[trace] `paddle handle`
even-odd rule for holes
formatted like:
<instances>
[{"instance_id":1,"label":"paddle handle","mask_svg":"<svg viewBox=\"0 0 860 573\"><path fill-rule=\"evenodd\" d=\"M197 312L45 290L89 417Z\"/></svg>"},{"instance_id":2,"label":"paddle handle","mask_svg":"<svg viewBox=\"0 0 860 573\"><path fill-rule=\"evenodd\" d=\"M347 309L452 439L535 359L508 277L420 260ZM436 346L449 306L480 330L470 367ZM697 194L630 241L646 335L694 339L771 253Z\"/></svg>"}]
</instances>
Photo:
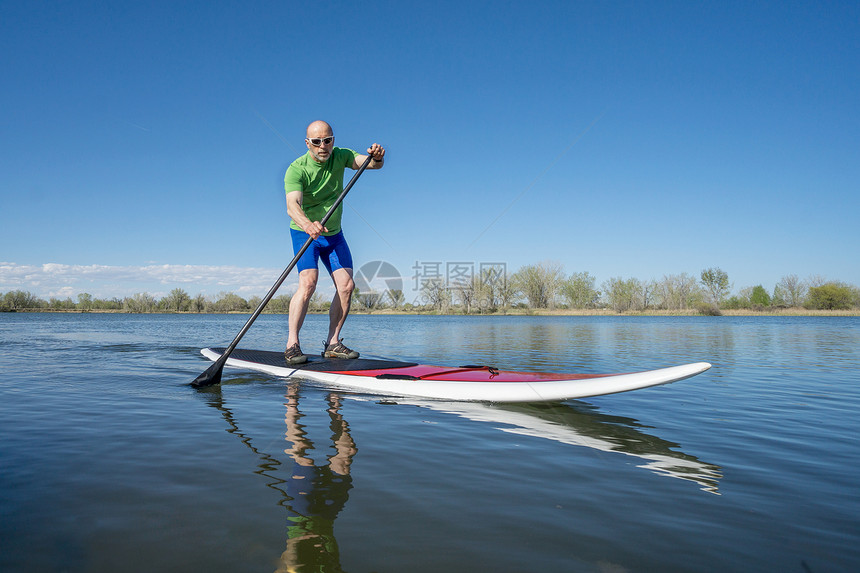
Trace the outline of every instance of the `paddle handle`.
<instances>
[{"instance_id":1,"label":"paddle handle","mask_svg":"<svg viewBox=\"0 0 860 573\"><path fill-rule=\"evenodd\" d=\"M309 237L266 295L218 360L208 369L191 383L194 387L203 387L219 383L223 367L227 359L269 302L303 255L313 242L313 238ZM333 215L360 176L374 158L370 154L353 176L334 203L321 220L320 223L324 226Z\"/></svg>"}]
</instances>

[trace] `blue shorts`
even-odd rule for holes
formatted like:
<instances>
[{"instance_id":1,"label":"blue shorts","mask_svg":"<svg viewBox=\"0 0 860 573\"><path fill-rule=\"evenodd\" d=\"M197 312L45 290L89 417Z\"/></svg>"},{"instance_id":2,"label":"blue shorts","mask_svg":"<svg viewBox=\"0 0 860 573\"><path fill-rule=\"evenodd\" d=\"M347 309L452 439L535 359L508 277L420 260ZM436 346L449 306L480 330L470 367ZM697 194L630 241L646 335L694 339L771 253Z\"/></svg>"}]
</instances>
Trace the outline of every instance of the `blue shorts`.
<instances>
[{"instance_id":1,"label":"blue shorts","mask_svg":"<svg viewBox=\"0 0 860 573\"><path fill-rule=\"evenodd\" d=\"M296 266L299 272L309 269L318 269L318 262L321 258L324 265L330 274L335 270L342 268L353 269L353 263L350 251L342 231L332 236L320 236L314 240L299 260ZM293 245L294 253L298 253L310 236L302 231L290 228Z\"/></svg>"}]
</instances>

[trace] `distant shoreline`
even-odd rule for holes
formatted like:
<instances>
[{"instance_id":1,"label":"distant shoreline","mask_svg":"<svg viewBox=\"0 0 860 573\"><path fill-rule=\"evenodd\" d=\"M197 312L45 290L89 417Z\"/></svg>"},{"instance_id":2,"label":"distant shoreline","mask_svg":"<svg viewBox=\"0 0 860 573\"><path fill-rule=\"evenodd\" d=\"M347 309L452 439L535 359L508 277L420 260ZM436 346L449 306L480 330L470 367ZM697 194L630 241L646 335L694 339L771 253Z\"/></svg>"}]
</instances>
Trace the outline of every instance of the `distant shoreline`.
<instances>
[{"instance_id":1,"label":"distant shoreline","mask_svg":"<svg viewBox=\"0 0 860 573\"><path fill-rule=\"evenodd\" d=\"M538 309L534 310L520 309L512 309L506 312L485 313L481 314L476 313L466 314L462 312L410 311L383 309L370 312L365 310L351 310L350 315L424 316L449 316L475 317L502 316L542 317L563 316L604 317L694 317L709 316L696 309L680 310L655 310L620 312L604 309ZM818 310L799 308L787 308L757 311L748 309L731 309L721 310L720 315L713 318L728 317L860 317L860 310ZM50 314L123 314L130 315L141 314L164 315L248 315L254 311L203 312L175 311L130 312L118 309L81 310L75 309L64 310L42 309L20 309L4 312L31 314L41 313ZM307 314L327 315L329 311L315 311ZM284 313L263 311L263 314L276 315L288 315Z\"/></svg>"}]
</instances>

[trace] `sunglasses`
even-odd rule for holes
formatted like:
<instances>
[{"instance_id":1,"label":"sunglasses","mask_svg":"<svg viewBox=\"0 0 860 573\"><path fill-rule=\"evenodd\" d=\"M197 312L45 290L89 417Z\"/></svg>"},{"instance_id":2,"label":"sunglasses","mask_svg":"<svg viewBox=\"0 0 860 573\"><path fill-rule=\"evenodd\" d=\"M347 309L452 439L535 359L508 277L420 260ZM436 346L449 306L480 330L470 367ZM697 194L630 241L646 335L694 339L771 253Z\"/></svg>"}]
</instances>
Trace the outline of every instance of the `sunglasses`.
<instances>
[{"instance_id":1,"label":"sunglasses","mask_svg":"<svg viewBox=\"0 0 860 573\"><path fill-rule=\"evenodd\" d=\"M334 139L334 136L330 136L323 138L309 138L308 141L313 145L318 147L323 144L327 145L332 143Z\"/></svg>"}]
</instances>

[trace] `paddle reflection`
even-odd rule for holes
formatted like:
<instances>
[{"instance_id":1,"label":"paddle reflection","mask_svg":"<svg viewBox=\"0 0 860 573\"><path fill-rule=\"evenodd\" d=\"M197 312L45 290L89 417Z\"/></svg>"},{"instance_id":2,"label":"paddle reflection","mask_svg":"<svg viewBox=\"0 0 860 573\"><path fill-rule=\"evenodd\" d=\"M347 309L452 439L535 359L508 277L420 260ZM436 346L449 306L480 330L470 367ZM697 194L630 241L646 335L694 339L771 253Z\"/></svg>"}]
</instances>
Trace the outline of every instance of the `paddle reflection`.
<instances>
[{"instance_id":1,"label":"paddle reflection","mask_svg":"<svg viewBox=\"0 0 860 573\"><path fill-rule=\"evenodd\" d=\"M334 522L346 503L352 484L350 469L357 448L350 434L348 424L341 414L341 395L330 392L326 397L330 434L329 438L333 453L323 463L316 463L308 453L316 449L301 421L304 415L299 409L300 395L297 384L289 384L286 395L285 436L287 447L283 450L289 459L284 461L255 447L251 437L241 432L232 411L224 405L220 387L214 387L209 393L209 404L218 409L230 426L228 432L234 434L260 458L261 462L255 472L267 478L267 486L279 492L282 499L280 503L288 511L286 548L280 557L276 573L311 571L342 572L339 550L334 533ZM289 471L289 479L282 479L278 474L282 471Z\"/></svg>"},{"instance_id":2,"label":"paddle reflection","mask_svg":"<svg viewBox=\"0 0 860 573\"><path fill-rule=\"evenodd\" d=\"M557 442L636 457L644 462L637 466L661 475L694 482L704 491L719 495L718 487L722 474L720 466L704 462L692 455L679 451L680 445L657 437L642 430L644 426L634 419L600 413L596 407L581 402L565 403L485 404L480 403L398 400L399 403L407 403L453 414L475 421L503 424L497 428L505 432L552 440Z\"/></svg>"}]
</instances>

